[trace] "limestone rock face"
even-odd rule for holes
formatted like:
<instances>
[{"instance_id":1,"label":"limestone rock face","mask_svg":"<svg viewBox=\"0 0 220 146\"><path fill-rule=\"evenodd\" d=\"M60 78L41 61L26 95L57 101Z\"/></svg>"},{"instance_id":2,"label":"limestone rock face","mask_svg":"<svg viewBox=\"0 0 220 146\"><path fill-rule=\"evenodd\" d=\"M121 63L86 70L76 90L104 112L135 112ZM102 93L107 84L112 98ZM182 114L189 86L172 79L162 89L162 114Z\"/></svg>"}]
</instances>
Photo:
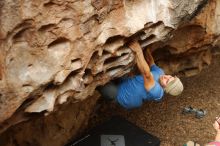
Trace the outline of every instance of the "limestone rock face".
<instances>
[{"instance_id":1,"label":"limestone rock face","mask_svg":"<svg viewBox=\"0 0 220 146\"><path fill-rule=\"evenodd\" d=\"M156 53L158 58L158 65L163 66L163 67L167 73L173 73L173 72L182 74L188 76L194 75L200 72L204 66L210 65L211 61L211 52L216 52L215 49L219 47L219 38L220 30L218 26L220 19L219 15L220 13L219 8L220 2L212 0L207 3L201 11L194 17L189 22L181 24L177 29L172 32L173 37L165 43L160 46Z\"/></svg>"},{"instance_id":2,"label":"limestone rock face","mask_svg":"<svg viewBox=\"0 0 220 146\"><path fill-rule=\"evenodd\" d=\"M216 26L220 21L220 2L217 0L149 0L92 0L90 1L62 0L14 1L0 0L0 7L0 71L0 133L4 131L9 127L22 121L32 118L32 113L47 114L55 110L55 112L61 110L58 105L68 102L72 103L86 98L92 96L97 86L102 85L115 78L122 76L130 71L132 66L134 66L134 55L130 49L126 47L126 43L131 39L138 39L143 48L150 47L159 66L163 67L166 73L174 74L179 74L188 76L196 74L205 66L211 63L212 48L220 46L220 37L219 39L220 28Z\"/></svg>"}]
</instances>

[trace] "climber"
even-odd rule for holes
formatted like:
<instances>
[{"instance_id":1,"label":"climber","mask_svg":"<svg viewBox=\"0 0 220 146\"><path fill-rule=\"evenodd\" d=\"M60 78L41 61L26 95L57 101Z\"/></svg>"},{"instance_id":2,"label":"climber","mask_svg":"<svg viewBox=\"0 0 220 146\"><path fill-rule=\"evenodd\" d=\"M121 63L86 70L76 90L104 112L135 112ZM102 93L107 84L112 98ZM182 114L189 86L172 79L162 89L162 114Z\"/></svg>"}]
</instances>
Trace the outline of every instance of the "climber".
<instances>
[{"instance_id":1,"label":"climber","mask_svg":"<svg viewBox=\"0 0 220 146\"><path fill-rule=\"evenodd\" d=\"M165 75L163 70L156 65L149 49L147 49L145 54L145 58L142 50L140 45L139 45L138 41L131 41L128 45L131 50L135 53L137 66L141 74L142 75L136 75L132 77L122 77L119 82L120 83L116 83L112 81L103 86L98 87L99 92L100 92L103 97L108 99L112 99L119 103L122 106L127 109L129 109L139 107L142 105L143 101L155 100L157 101L161 100L162 96L164 95L164 91L169 94L175 96L180 95L183 90L183 85L180 80L179 78L171 76L172 75Z\"/></svg>"}]
</instances>

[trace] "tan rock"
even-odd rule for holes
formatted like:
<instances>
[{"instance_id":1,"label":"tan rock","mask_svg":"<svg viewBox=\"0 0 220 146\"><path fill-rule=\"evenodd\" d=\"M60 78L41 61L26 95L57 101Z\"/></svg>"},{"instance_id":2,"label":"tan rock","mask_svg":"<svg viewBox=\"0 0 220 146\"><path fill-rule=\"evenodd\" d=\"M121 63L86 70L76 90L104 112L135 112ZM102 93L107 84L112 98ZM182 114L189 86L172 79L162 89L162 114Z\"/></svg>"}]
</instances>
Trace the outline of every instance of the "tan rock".
<instances>
[{"instance_id":1,"label":"tan rock","mask_svg":"<svg viewBox=\"0 0 220 146\"><path fill-rule=\"evenodd\" d=\"M109 1L105 0L101 1L76 1L72 0L64 1L59 0L33 1L12 1L2 0L0 3L0 49L0 124L0 133L12 125L19 122L10 122L10 117L13 119L16 115L15 111L19 110L22 115L26 112L39 114L44 113L49 116L48 113L53 111L58 113L64 110L59 108L59 103L64 107L71 102L81 101L93 95L96 87L102 85L115 78L120 77L129 72L134 64L134 56L131 50L125 46L129 40L134 38L139 40L142 47L147 47L151 48L156 61L158 65L164 68L165 72L171 74L179 74L187 76L194 75L202 70L203 67L211 63L211 48L220 46L219 39L220 28L218 27L220 10L219 11L220 2L217 0L198 0L194 1L190 0L165 0ZM52 134L45 137L41 137L42 144L45 139L55 136ZM23 117L18 115L15 121L21 122ZM61 119L51 118L59 121L66 120L64 115ZM83 121L82 117L75 120ZM28 118L32 115L26 113ZM85 110L90 110L85 106ZM75 133L79 130L75 128ZM48 118L41 117L43 120Z\"/></svg>"}]
</instances>

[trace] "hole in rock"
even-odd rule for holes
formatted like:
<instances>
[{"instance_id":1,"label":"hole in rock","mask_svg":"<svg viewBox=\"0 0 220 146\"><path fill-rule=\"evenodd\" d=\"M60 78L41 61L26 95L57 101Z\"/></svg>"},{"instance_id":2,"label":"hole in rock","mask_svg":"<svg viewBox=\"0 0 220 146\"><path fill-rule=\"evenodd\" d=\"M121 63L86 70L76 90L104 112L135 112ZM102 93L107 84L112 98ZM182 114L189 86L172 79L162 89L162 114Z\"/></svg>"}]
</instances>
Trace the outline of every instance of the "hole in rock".
<instances>
[{"instance_id":1,"label":"hole in rock","mask_svg":"<svg viewBox=\"0 0 220 146\"><path fill-rule=\"evenodd\" d=\"M140 43L143 43L153 39L157 37L153 34L150 35L150 36L145 39L140 41Z\"/></svg>"},{"instance_id":2,"label":"hole in rock","mask_svg":"<svg viewBox=\"0 0 220 146\"><path fill-rule=\"evenodd\" d=\"M91 59L91 60L95 60L99 57L98 52L99 51L95 51L92 56Z\"/></svg>"},{"instance_id":3,"label":"hole in rock","mask_svg":"<svg viewBox=\"0 0 220 146\"><path fill-rule=\"evenodd\" d=\"M189 68L185 68L184 71L185 72L196 70L198 70L198 67L191 67Z\"/></svg>"},{"instance_id":4,"label":"hole in rock","mask_svg":"<svg viewBox=\"0 0 220 146\"><path fill-rule=\"evenodd\" d=\"M23 35L27 29L25 28L16 33L13 37L13 41L15 42L21 40Z\"/></svg>"},{"instance_id":5,"label":"hole in rock","mask_svg":"<svg viewBox=\"0 0 220 146\"><path fill-rule=\"evenodd\" d=\"M50 2L45 3L44 5L45 7L49 7L55 5L55 3L54 3L50 1Z\"/></svg>"},{"instance_id":6,"label":"hole in rock","mask_svg":"<svg viewBox=\"0 0 220 146\"><path fill-rule=\"evenodd\" d=\"M11 63L14 59L15 58L10 58L9 60Z\"/></svg>"},{"instance_id":7,"label":"hole in rock","mask_svg":"<svg viewBox=\"0 0 220 146\"><path fill-rule=\"evenodd\" d=\"M110 44L120 39L123 39L123 37L119 35L115 35L117 36L113 36L107 39L106 44Z\"/></svg>"},{"instance_id":8,"label":"hole in rock","mask_svg":"<svg viewBox=\"0 0 220 146\"><path fill-rule=\"evenodd\" d=\"M161 25L164 25L162 21L158 21L157 23L153 23L150 27L157 27Z\"/></svg>"},{"instance_id":9,"label":"hole in rock","mask_svg":"<svg viewBox=\"0 0 220 146\"><path fill-rule=\"evenodd\" d=\"M28 67L32 67L34 65L32 64L28 64Z\"/></svg>"},{"instance_id":10,"label":"hole in rock","mask_svg":"<svg viewBox=\"0 0 220 146\"><path fill-rule=\"evenodd\" d=\"M49 44L48 46L49 50L51 48L53 48L58 45L69 43L69 40L65 38L61 37L62 38L59 38Z\"/></svg>"},{"instance_id":11,"label":"hole in rock","mask_svg":"<svg viewBox=\"0 0 220 146\"><path fill-rule=\"evenodd\" d=\"M44 90L49 90L49 89L57 87L57 85L54 85L53 82L51 82L47 83L44 87L45 87Z\"/></svg>"},{"instance_id":12,"label":"hole in rock","mask_svg":"<svg viewBox=\"0 0 220 146\"><path fill-rule=\"evenodd\" d=\"M128 54L122 54L121 56L117 56L111 57L105 60L104 63L105 64L107 64L117 61L117 59L118 59Z\"/></svg>"},{"instance_id":13,"label":"hole in rock","mask_svg":"<svg viewBox=\"0 0 220 146\"><path fill-rule=\"evenodd\" d=\"M103 50L102 54L103 56L109 54L109 52L105 50Z\"/></svg>"},{"instance_id":14,"label":"hole in rock","mask_svg":"<svg viewBox=\"0 0 220 146\"><path fill-rule=\"evenodd\" d=\"M52 28L52 27L56 27L55 26L54 24L46 24L48 25L44 25L39 28L39 31L45 31Z\"/></svg>"},{"instance_id":15,"label":"hole in rock","mask_svg":"<svg viewBox=\"0 0 220 146\"><path fill-rule=\"evenodd\" d=\"M64 83L72 77L74 77L78 74L79 74L82 69L80 68L78 69L77 69L71 72L66 78L63 83Z\"/></svg>"},{"instance_id":16,"label":"hole in rock","mask_svg":"<svg viewBox=\"0 0 220 146\"><path fill-rule=\"evenodd\" d=\"M84 74L82 78L83 78L85 86L86 87L93 81L93 77L92 72L90 69L86 69Z\"/></svg>"},{"instance_id":17,"label":"hole in rock","mask_svg":"<svg viewBox=\"0 0 220 146\"><path fill-rule=\"evenodd\" d=\"M115 66L110 68L105 71L108 72L115 70L120 69L121 69L125 67L124 65L117 65L119 66Z\"/></svg>"},{"instance_id":18,"label":"hole in rock","mask_svg":"<svg viewBox=\"0 0 220 146\"><path fill-rule=\"evenodd\" d=\"M89 75L91 75L92 74L91 69L87 69L89 68L85 69L85 73L84 76Z\"/></svg>"},{"instance_id":19,"label":"hole in rock","mask_svg":"<svg viewBox=\"0 0 220 146\"><path fill-rule=\"evenodd\" d=\"M76 70L75 70L71 72L67 78L77 75L81 70L81 68Z\"/></svg>"},{"instance_id":20,"label":"hole in rock","mask_svg":"<svg viewBox=\"0 0 220 146\"><path fill-rule=\"evenodd\" d=\"M77 62L82 60L78 58L74 59L73 60L72 58L71 63Z\"/></svg>"}]
</instances>

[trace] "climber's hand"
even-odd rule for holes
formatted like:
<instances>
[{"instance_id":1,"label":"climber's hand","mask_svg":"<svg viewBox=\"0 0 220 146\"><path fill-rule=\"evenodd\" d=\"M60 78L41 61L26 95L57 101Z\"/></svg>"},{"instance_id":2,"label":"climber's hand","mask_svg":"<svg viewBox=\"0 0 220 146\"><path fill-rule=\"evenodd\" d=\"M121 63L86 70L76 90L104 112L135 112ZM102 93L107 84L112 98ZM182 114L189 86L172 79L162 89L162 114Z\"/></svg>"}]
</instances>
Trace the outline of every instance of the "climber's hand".
<instances>
[{"instance_id":1,"label":"climber's hand","mask_svg":"<svg viewBox=\"0 0 220 146\"><path fill-rule=\"evenodd\" d=\"M140 45L137 40L132 40L131 43L130 41L128 45L131 50L136 53L142 53L142 50Z\"/></svg>"},{"instance_id":2,"label":"climber's hand","mask_svg":"<svg viewBox=\"0 0 220 146\"><path fill-rule=\"evenodd\" d=\"M154 59L149 48L147 48L145 53L145 57L147 62L149 65L150 66L151 66L155 64Z\"/></svg>"}]
</instances>

